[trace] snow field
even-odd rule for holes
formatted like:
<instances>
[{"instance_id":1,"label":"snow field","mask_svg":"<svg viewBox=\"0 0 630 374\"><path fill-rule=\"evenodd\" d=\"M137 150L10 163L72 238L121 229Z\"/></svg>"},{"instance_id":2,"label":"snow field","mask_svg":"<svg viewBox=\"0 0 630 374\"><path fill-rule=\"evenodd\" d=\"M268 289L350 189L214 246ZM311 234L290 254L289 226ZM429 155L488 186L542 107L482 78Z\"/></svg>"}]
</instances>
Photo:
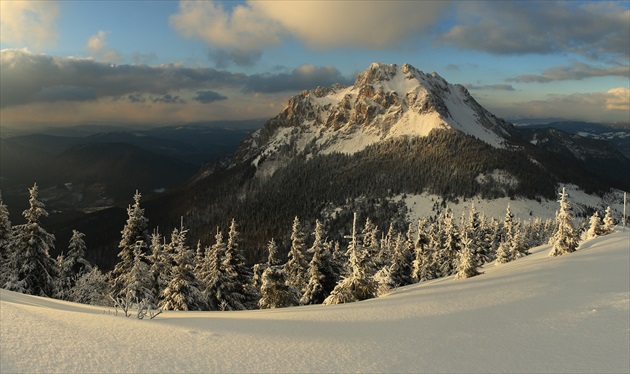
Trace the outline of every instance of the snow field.
<instances>
[{"instance_id":1,"label":"snow field","mask_svg":"<svg viewBox=\"0 0 630 374\"><path fill-rule=\"evenodd\" d=\"M515 217L524 221L537 218L546 219L553 219L558 208L558 201L542 199L541 202L520 197L513 200L507 197L490 200L486 200L479 197L474 197L466 200L460 199L459 203L447 202L448 207L453 211L455 218L460 218L463 212L467 217L473 203L479 214L484 213L488 219L493 217L503 221L508 203ZM566 187L574 215L579 212L584 212L587 206L600 210L600 214L604 212L607 206L611 206L616 218L621 219L623 208L623 192L618 190L602 198L596 195L589 195L574 185L567 185ZM433 216L436 212L431 209L436 202L441 203L442 197L424 192L420 194L406 194L404 201L409 211L407 219L414 224L418 219ZM401 194L392 199L397 202L403 199ZM574 225L579 224L579 218L574 218Z\"/></svg>"},{"instance_id":2,"label":"snow field","mask_svg":"<svg viewBox=\"0 0 630 374\"><path fill-rule=\"evenodd\" d=\"M0 372L366 372L586 372L627 373L630 369L630 230L586 241L576 253L554 258L547 257L549 245L534 248L530 256L500 266L486 265L481 276L457 281L450 277L400 288L384 297L351 304L328 306L321 305L269 310L226 312L166 312L151 321L106 314L111 308L87 306L0 290L1 336Z\"/></svg>"}]
</instances>

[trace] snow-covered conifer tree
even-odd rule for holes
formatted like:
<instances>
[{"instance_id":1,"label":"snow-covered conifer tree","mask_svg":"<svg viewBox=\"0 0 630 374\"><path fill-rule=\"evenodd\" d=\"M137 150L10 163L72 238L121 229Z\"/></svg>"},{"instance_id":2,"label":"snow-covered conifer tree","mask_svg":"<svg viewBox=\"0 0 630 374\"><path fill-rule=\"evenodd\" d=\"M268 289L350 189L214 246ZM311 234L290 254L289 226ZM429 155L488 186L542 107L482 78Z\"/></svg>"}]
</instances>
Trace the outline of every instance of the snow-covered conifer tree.
<instances>
[{"instance_id":1,"label":"snow-covered conifer tree","mask_svg":"<svg viewBox=\"0 0 630 374\"><path fill-rule=\"evenodd\" d=\"M196 249L195 262L195 274L197 274L197 271L205 256L205 250L201 243L201 241L198 241Z\"/></svg>"},{"instance_id":2,"label":"snow-covered conifer tree","mask_svg":"<svg viewBox=\"0 0 630 374\"><path fill-rule=\"evenodd\" d=\"M92 266L85 258L87 248L83 237L86 235L76 230L72 230L72 236L69 242L68 251L65 257L65 265L70 267L72 274L79 275L91 271Z\"/></svg>"},{"instance_id":3,"label":"snow-covered conifer tree","mask_svg":"<svg viewBox=\"0 0 630 374\"><path fill-rule=\"evenodd\" d=\"M317 220L314 234L315 238L313 245L309 250L313 255L308 268L308 273L309 277L308 282L302 297L300 303L304 305L311 304L321 304L334 288L336 283L336 276L332 262L332 253L333 251L331 242L323 242L323 228L319 220Z\"/></svg>"},{"instance_id":4,"label":"snow-covered conifer tree","mask_svg":"<svg viewBox=\"0 0 630 374\"><path fill-rule=\"evenodd\" d=\"M469 248L472 252L474 261L475 261L479 267L486 263L489 259L488 249L485 244L484 231L482 226L483 224L473 203L469 215L468 220L466 220L462 230L462 236L466 236L470 241Z\"/></svg>"},{"instance_id":5,"label":"snow-covered conifer tree","mask_svg":"<svg viewBox=\"0 0 630 374\"><path fill-rule=\"evenodd\" d=\"M78 303L101 306L111 306L111 300L109 297L109 278L99 270L98 267L93 267L90 271L83 274L77 279L73 287L69 290L67 298L70 301Z\"/></svg>"},{"instance_id":6,"label":"snow-covered conifer tree","mask_svg":"<svg viewBox=\"0 0 630 374\"><path fill-rule=\"evenodd\" d=\"M550 257L558 256L574 252L577 248L578 244L578 240L572 220L571 208L569 204L564 187L559 199L560 209L556 216L556 220L557 230L550 240L550 244L552 244L552 249L549 254Z\"/></svg>"},{"instance_id":7,"label":"snow-covered conifer tree","mask_svg":"<svg viewBox=\"0 0 630 374\"><path fill-rule=\"evenodd\" d=\"M58 272L56 261L49 256L50 249L54 249L54 235L48 233L40 224L39 218L49 216L43 203L38 200L38 187L35 183L30 190L29 209L24 211L23 215L26 220L26 224L14 227L12 237L12 256L9 267L15 270L5 287L10 290L34 295L52 297L55 290L56 279Z\"/></svg>"},{"instance_id":8,"label":"snow-covered conifer tree","mask_svg":"<svg viewBox=\"0 0 630 374\"><path fill-rule=\"evenodd\" d=\"M163 292L166 288L170 280L170 270L172 266L172 259L170 247L162 243L162 235L156 230L151 236L150 251L151 253L148 259L150 264L151 291L154 296L153 304L159 305Z\"/></svg>"},{"instance_id":9,"label":"snow-covered conifer tree","mask_svg":"<svg viewBox=\"0 0 630 374\"><path fill-rule=\"evenodd\" d=\"M383 278L385 275L391 277L392 281L392 288L407 285L413 283L413 262L415 259L415 244L412 236L412 232L410 229L407 234L407 241L402 243L402 240L395 240L394 245L394 252L392 257L391 264L388 268L387 274L381 272L380 278L377 281L380 287L387 279ZM413 257L409 255L413 253ZM411 224L409 226L411 229Z\"/></svg>"},{"instance_id":10,"label":"snow-covered conifer tree","mask_svg":"<svg viewBox=\"0 0 630 374\"><path fill-rule=\"evenodd\" d=\"M601 219L598 212L596 210L595 212L591 217L589 221L589 229L585 233L584 239L590 239L595 238L601 235L603 230L602 231Z\"/></svg>"},{"instance_id":11,"label":"snow-covered conifer tree","mask_svg":"<svg viewBox=\"0 0 630 374\"><path fill-rule=\"evenodd\" d=\"M134 196L134 204L127 208L128 218L124 227L121 232L122 238L118 246L120 250L118 254L120 260L116 265L112 273L113 290L113 294L118 295L125 287L122 283L133 266L135 249L138 242L143 243L142 254L146 256L148 246L150 239L148 232L148 220L144 215L144 210L140 206L141 195L137 190Z\"/></svg>"},{"instance_id":12,"label":"snow-covered conifer tree","mask_svg":"<svg viewBox=\"0 0 630 374\"><path fill-rule=\"evenodd\" d=\"M292 244L288 254L288 260L284 266L284 271L286 272L288 283L294 286L301 292L303 292L308 281L307 271L308 265L304 253L305 249L304 238L304 234L302 231L297 215L294 219L292 229L291 240Z\"/></svg>"},{"instance_id":13,"label":"snow-covered conifer tree","mask_svg":"<svg viewBox=\"0 0 630 374\"><path fill-rule=\"evenodd\" d=\"M368 217L362 232L363 242L362 248L365 253L366 270L369 276L372 276L384 265L382 260L378 238L378 227L372 223L371 219Z\"/></svg>"},{"instance_id":14,"label":"snow-covered conifer tree","mask_svg":"<svg viewBox=\"0 0 630 374\"><path fill-rule=\"evenodd\" d=\"M83 237L86 235L76 230L73 230L66 255L58 259L59 267L57 298L63 299L67 299L68 292L72 287L73 289L75 281L84 274L91 271L92 265L85 259L86 247Z\"/></svg>"},{"instance_id":15,"label":"snow-covered conifer tree","mask_svg":"<svg viewBox=\"0 0 630 374\"><path fill-rule=\"evenodd\" d=\"M501 233L501 240L496 252L496 256L495 265L506 263L529 254L521 227L520 222L515 221L513 213L511 211L509 203L508 204L504 222L500 231Z\"/></svg>"},{"instance_id":16,"label":"snow-covered conifer tree","mask_svg":"<svg viewBox=\"0 0 630 374\"><path fill-rule=\"evenodd\" d=\"M523 230L521 222L517 220L514 224L512 232L512 236L510 240L510 253L513 260L529 255L529 250L526 244Z\"/></svg>"},{"instance_id":17,"label":"snow-covered conifer tree","mask_svg":"<svg viewBox=\"0 0 630 374\"><path fill-rule=\"evenodd\" d=\"M174 250L173 257L175 266L171 268L171 278L166 288L163 292L163 297L161 301L160 307L166 310L202 310L205 306L203 294L199 289L199 285L194 275L194 252L185 243L187 231L182 227L180 230L174 229L171 239L171 245Z\"/></svg>"},{"instance_id":18,"label":"snow-covered conifer tree","mask_svg":"<svg viewBox=\"0 0 630 374\"><path fill-rule=\"evenodd\" d=\"M239 247L240 235L236 228L236 221L233 219L231 223L224 257L221 265L222 273L224 276L224 283L225 291L224 300L227 304L225 307L229 310L235 310L244 309L246 304L252 296L247 289L249 282L245 265L245 261Z\"/></svg>"},{"instance_id":19,"label":"snow-covered conifer tree","mask_svg":"<svg viewBox=\"0 0 630 374\"><path fill-rule=\"evenodd\" d=\"M335 286L341 278L343 274L345 274L346 269L346 265L348 261L345 251L342 250L338 241L336 241L330 250L331 254L331 265L334 282Z\"/></svg>"},{"instance_id":20,"label":"snow-covered conifer tree","mask_svg":"<svg viewBox=\"0 0 630 374\"><path fill-rule=\"evenodd\" d=\"M434 267L433 249L431 248L430 243L429 235L426 230L427 230L428 223L426 219L420 219L418 225L417 238L415 244L415 258L413 262L413 279L417 282L426 281L434 278L435 276L433 267Z\"/></svg>"},{"instance_id":21,"label":"snow-covered conifer tree","mask_svg":"<svg viewBox=\"0 0 630 374\"><path fill-rule=\"evenodd\" d=\"M263 273L261 291L261 298L259 302L260 309L280 308L299 305L300 294L296 287L287 282L288 278L284 269L280 264L280 260L278 259L277 246L273 238L268 244L269 257L268 260L268 267Z\"/></svg>"},{"instance_id":22,"label":"snow-covered conifer tree","mask_svg":"<svg viewBox=\"0 0 630 374\"><path fill-rule=\"evenodd\" d=\"M206 250L199 279L206 302L210 310L221 310L244 309L241 303L242 297L239 295L238 299L232 299L234 294L227 292L225 279L222 267L222 262L224 258L226 249L226 245L223 241L223 235L218 229L215 238L215 242L211 247Z\"/></svg>"},{"instance_id":23,"label":"snow-covered conifer tree","mask_svg":"<svg viewBox=\"0 0 630 374\"><path fill-rule=\"evenodd\" d=\"M508 242L501 241L497 250L496 253L495 265L503 264L511 261L512 259L512 255L510 245L510 243Z\"/></svg>"},{"instance_id":24,"label":"snow-covered conifer tree","mask_svg":"<svg viewBox=\"0 0 630 374\"><path fill-rule=\"evenodd\" d=\"M502 241L506 242L510 242L514 235L515 228L514 227L515 223L514 222L514 216L510 208L510 204L508 203L505 217L502 228Z\"/></svg>"},{"instance_id":25,"label":"snow-covered conifer tree","mask_svg":"<svg viewBox=\"0 0 630 374\"><path fill-rule=\"evenodd\" d=\"M532 223L531 219L526 231L526 237L525 242L528 248L539 246L544 243L543 236L544 238L544 223L540 217L536 217Z\"/></svg>"},{"instance_id":26,"label":"snow-covered conifer tree","mask_svg":"<svg viewBox=\"0 0 630 374\"><path fill-rule=\"evenodd\" d=\"M490 221L488 230L486 233L486 240L489 244L490 248L490 253L489 260L496 259L496 253L500 244L502 240L503 232L502 224L493 216Z\"/></svg>"},{"instance_id":27,"label":"snow-covered conifer tree","mask_svg":"<svg viewBox=\"0 0 630 374\"><path fill-rule=\"evenodd\" d=\"M615 225L614 216L613 218L612 210L610 206L608 206L605 212L605 215L603 219L602 234L602 235L606 235L610 234L613 230Z\"/></svg>"},{"instance_id":28,"label":"snow-covered conifer tree","mask_svg":"<svg viewBox=\"0 0 630 374\"><path fill-rule=\"evenodd\" d=\"M124 281L123 285L124 287L120 294L114 296L117 297L124 297L129 293L132 301L137 302L144 300L151 301L153 300L154 296L151 289L152 283L149 265L145 261L145 256L142 249L146 247L141 241L138 241L134 249L134 256L132 268L130 270L123 279Z\"/></svg>"},{"instance_id":29,"label":"snow-covered conifer tree","mask_svg":"<svg viewBox=\"0 0 630 374\"><path fill-rule=\"evenodd\" d=\"M325 299L323 304L333 304L346 303L363 300L375 297L377 285L373 278L369 273L370 265L366 258L366 254L361 245L358 243L356 235L356 213L354 214L353 226L350 244L348 249L350 274L340 282L336 286L329 296Z\"/></svg>"},{"instance_id":30,"label":"snow-covered conifer tree","mask_svg":"<svg viewBox=\"0 0 630 374\"><path fill-rule=\"evenodd\" d=\"M9 275L13 273L13 269L10 269L10 265L9 260L11 256L10 247L12 233L12 229L7 206L3 203L1 193L0 191L0 288L9 280Z\"/></svg>"},{"instance_id":31,"label":"snow-covered conifer tree","mask_svg":"<svg viewBox=\"0 0 630 374\"><path fill-rule=\"evenodd\" d=\"M386 262L390 262L394 252L394 250L396 235L393 224L391 222L387 233L381 242L381 247L386 260Z\"/></svg>"},{"instance_id":32,"label":"snow-covered conifer tree","mask_svg":"<svg viewBox=\"0 0 630 374\"><path fill-rule=\"evenodd\" d=\"M9 217L9 212L7 206L3 202L1 192L0 193L0 255L2 255L8 250L8 246L10 241L11 231L11 223Z\"/></svg>"},{"instance_id":33,"label":"snow-covered conifer tree","mask_svg":"<svg viewBox=\"0 0 630 374\"><path fill-rule=\"evenodd\" d=\"M443 220L440 225L444 239L444 245L438 253L439 262L440 276L448 276L455 273L459 256L460 244L460 237L459 230L455 224L453 212L448 207L443 216Z\"/></svg>"},{"instance_id":34,"label":"snow-covered conifer tree","mask_svg":"<svg viewBox=\"0 0 630 374\"><path fill-rule=\"evenodd\" d=\"M472 247L472 239L468 238L465 234L462 243L462 249L459 254L459 259L455 279L463 279L475 276L481 274L478 269L479 265L478 261L475 257Z\"/></svg>"},{"instance_id":35,"label":"snow-covered conifer tree","mask_svg":"<svg viewBox=\"0 0 630 374\"><path fill-rule=\"evenodd\" d=\"M385 295L391 292L392 289L398 286L392 275L391 270L391 266L386 265L375 274L374 279L377 285L376 295L381 296Z\"/></svg>"}]
</instances>

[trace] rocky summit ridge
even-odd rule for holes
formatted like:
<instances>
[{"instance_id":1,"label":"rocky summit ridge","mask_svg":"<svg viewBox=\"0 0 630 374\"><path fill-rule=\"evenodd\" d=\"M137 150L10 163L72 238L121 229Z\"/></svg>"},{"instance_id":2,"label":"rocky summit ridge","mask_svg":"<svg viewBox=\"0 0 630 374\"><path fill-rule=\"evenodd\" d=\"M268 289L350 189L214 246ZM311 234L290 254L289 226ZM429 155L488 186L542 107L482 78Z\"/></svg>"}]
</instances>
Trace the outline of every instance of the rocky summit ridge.
<instances>
[{"instance_id":1,"label":"rocky summit ridge","mask_svg":"<svg viewBox=\"0 0 630 374\"><path fill-rule=\"evenodd\" d=\"M283 111L246 139L236 155L235 163L250 162L258 168L265 164L265 174L272 172L287 160L299 154L306 156L336 152L352 154L362 150L369 145L388 139L403 136L427 136L432 129L451 128L473 136L497 148L503 148L513 129L512 125L496 117L477 103L464 86L449 83L435 72L426 74L407 63L401 66L394 64L372 63L367 69L359 74L352 86L333 85L304 91L291 98Z\"/></svg>"}]
</instances>

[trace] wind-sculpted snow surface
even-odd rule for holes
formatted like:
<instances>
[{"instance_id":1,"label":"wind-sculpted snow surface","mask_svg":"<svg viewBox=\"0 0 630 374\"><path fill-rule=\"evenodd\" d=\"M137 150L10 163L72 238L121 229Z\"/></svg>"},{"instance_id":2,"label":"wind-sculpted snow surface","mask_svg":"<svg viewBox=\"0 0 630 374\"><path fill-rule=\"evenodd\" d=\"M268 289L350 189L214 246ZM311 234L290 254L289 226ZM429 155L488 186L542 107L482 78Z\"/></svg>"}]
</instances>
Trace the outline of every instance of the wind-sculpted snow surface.
<instances>
[{"instance_id":1,"label":"wind-sculpted snow surface","mask_svg":"<svg viewBox=\"0 0 630 374\"><path fill-rule=\"evenodd\" d=\"M535 248L530 256L499 266L487 265L482 276L456 281L450 277L398 289L384 297L356 303L331 306L320 305L270 310L223 312L166 312L151 321L104 314L109 308L85 306L1 290L0 372L404 372L577 372L626 373L630 371L630 254L630 232L626 231L586 241L572 254L548 259L549 245Z\"/></svg>"}]
</instances>

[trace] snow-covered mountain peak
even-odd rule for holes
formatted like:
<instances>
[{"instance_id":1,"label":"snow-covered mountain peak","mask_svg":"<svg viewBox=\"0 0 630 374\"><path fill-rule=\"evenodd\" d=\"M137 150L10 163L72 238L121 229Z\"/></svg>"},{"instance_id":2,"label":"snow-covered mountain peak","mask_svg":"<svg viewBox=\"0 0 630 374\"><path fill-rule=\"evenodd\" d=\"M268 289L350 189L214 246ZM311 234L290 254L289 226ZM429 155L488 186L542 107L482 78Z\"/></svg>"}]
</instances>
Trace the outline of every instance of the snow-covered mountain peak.
<instances>
[{"instance_id":1,"label":"snow-covered mountain peak","mask_svg":"<svg viewBox=\"0 0 630 374\"><path fill-rule=\"evenodd\" d=\"M237 154L236 162L251 162L257 166L263 161L284 160L301 153L307 156L319 153L341 152L350 154L360 151L371 144L391 138L403 136L427 136L431 130L451 128L476 137L495 147L502 147L509 136L511 125L497 118L478 104L463 86L450 84L436 73L426 74L408 64L401 65L378 63L373 63L357 76L353 86L346 87L336 84L330 87L320 87L302 92L291 98L283 111L277 116L268 121L262 129L247 140Z\"/></svg>"}]
</instances>

